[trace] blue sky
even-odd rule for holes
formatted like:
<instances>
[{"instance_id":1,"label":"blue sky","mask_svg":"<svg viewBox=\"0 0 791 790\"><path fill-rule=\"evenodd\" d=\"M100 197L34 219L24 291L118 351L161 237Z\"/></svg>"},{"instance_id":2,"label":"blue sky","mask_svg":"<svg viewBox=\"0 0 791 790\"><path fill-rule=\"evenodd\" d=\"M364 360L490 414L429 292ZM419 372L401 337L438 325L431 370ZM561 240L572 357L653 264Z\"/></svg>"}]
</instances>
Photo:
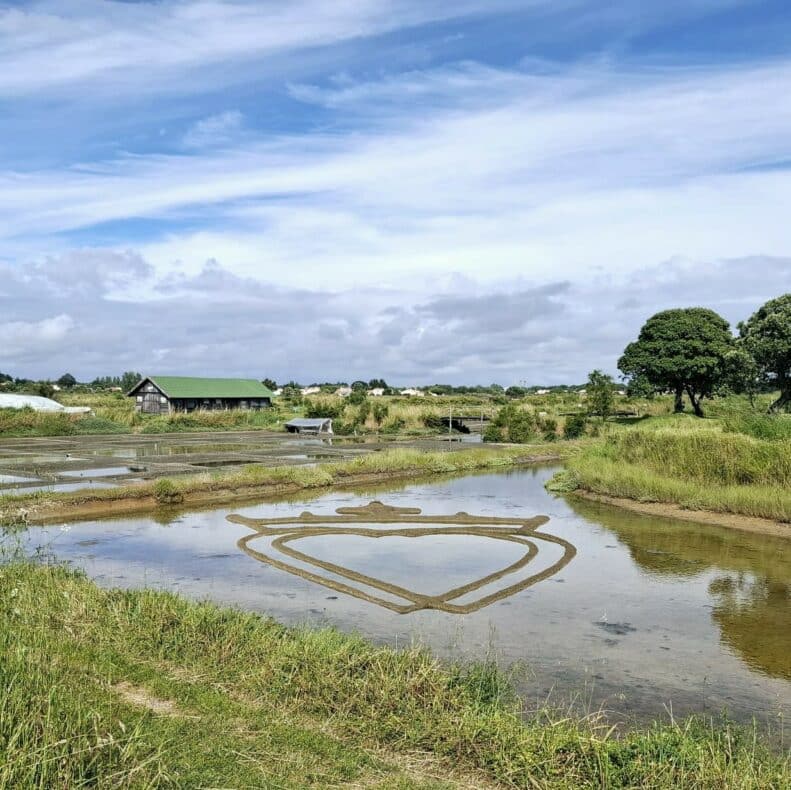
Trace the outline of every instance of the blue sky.
<instances>
[{"instance_id":1,"label":"blue sky","mask_svg":"<svg viewBox=\"0 0 791 790\"><path fill-rule=\"evenodd\" d=\"M0 369L18 375L91 377L131 368L147 372L268 376L306 381L380 377L404 384L434 382L552 383L581 380L595 366L615 373L616 357L650 314L665 307L703 304L736 322L767 299L791 289L791 10L787 3L740 0L633 1L514 0L362 0L270 2L59 2L0 4L0 339Z\"/></svg>"}]
</instances>

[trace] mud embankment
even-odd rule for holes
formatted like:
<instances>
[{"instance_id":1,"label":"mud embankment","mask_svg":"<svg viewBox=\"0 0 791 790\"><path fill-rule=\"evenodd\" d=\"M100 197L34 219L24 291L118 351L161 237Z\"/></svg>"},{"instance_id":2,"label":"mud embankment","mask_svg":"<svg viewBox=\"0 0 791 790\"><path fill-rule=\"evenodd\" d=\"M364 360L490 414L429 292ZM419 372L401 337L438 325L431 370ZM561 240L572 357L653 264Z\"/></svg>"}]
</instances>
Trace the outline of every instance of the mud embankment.
<instances>
[{"instance_id":1,"label":"mud embankment","mask_svg":"<svg viewBox=\"0 0 791 790\"><path fill-rule=\"evenodd\" d=\"M249 484L223 483L222 477L190 488L188 479L184 480L177 497L168 504L161 501L153 485L131 487L110 491L97 491L88 489L61 495L35 495L28 497L14 497L0 503L0 525L41 525L55 522L81 520L147 513L165 508L183 510L244 503L256 500L281 498L305 492L381 485L393 482L507 469L561 461L560 454L524 454L499 458L496 464L483 462L454 469L440 468L435 470L419 465L381 471L344 472L343 462L332 465L332 476L325 479L269 481Z\"/></svg>"},{"instance_id":2,"label":"mud embankment","mask_svg":"<svg viewBox=\"0 0 791 790\"><path fill-rule=\"evenodd\" d=\"M730 513L725 513L707 510L688 509L676 504L660 502L644 502L636 500L599 494L582 489L578 489L569 495L592 501L614 506L644 515L670 518L715 526L719 526L749 532L777 536L791 539L791 524L762 518Z\"/></svg>"}]
</instances>

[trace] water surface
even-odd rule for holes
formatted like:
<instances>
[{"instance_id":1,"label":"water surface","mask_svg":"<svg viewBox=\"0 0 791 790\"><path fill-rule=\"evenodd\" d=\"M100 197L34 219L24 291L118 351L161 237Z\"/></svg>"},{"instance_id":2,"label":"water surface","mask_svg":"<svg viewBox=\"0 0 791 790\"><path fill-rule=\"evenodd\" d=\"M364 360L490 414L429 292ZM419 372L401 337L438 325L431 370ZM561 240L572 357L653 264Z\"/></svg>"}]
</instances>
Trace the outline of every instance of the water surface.
<instances>
[{"instance_id":1,"label":"water surface","mask_svg":"<svg viewBox=\"0 0 791 790\"><path fill-rule=\"evenodd\" d=\"M529 703L574 698L581 704L639 718L724 710L744 721L755 715L779 728L791 712L791 546L781 539L638 515L603 505L552 498L542 488L552 468L465 477L371 493L330 493L316 498L186 514L99 521L32 529L24 535L30 549L45 545L54 557L72 562L105 586L153 586L265 613L287 623L330 624L397 647L417 641L446 657L481 658L494 654L502 663L523 667L517 682ZM332 516L337 508L365 505L374 497L390 505L422 509L423 515L451 515L463 510L475 516L523 519L545 513L550 519L537 532L555 536L576 548L576 555L557 573L466 615L431 609L402 614L263 562L239 549L237 540L252 533L247 526L226 521L231 512L252 518L296 517L303 511ZM360 536L338 526L338 534L307 536L290 545L322 563L420 595L434 596L495 574L523 555L526 547L476 535ZM540 542L529 573L550 567L563 550L557 545ZM524 569L489 583L485 589L497 591L520 579ZM247 544L265 556L272 554L272 538L258 537ZM290 564L315 572L317 567L287 558ZM328 573L329 578L351 583L345 574ZM369 524L370 529L388 530L388 524Z\"/></svg>"}]
</instances>

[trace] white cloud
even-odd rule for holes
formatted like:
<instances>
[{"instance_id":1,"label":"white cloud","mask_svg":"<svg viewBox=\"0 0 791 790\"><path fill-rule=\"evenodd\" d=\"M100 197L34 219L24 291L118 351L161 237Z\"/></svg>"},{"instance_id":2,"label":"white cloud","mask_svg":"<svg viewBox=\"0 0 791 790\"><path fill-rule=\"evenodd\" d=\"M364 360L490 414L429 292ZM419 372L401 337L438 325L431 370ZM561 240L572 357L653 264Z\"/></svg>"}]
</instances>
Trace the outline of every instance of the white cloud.
<instances>
[{"instance_id":1,"label":"white cloud","mask_svg":"<svg viewBox=\"0 0 791 790\"><path fill-rule=\"evenodd\" d=\"M226 146L233 141L238 140L243 130L244 116L237 110L231 110L204 118L192 125L187 131L183 139L183 144L188 148L205 148L215 146Z\"/></svg>"},{"instance_id":2,"label":"white cloud","mask_svg":"<svg viewBox=\"0 0 791 790\"><path fill-rule=\"evenodd\" d=\"M3 345L4 355L9 360L18 355L24 359L30 356L42 357L52 352L54 348L60 348L75 325L74 320L68 314L61 314L37 321L12 321L0 323L0 341Z\"/></svg>"},{"instance_id":3,"label":"white cloud","mask_svg":"<svg viewBox=\"0 0 791 790\"><path fill-rule=\"evenodd\" d=\"M129 369L203 375L273 376L276 380L350 380L380 376L397 383L453 382L552 383L579 381L595 366L614 373L618 356L648 316L666 307L700 305L719 310L732 324L747 317L765 300L791 288L791 258L756 258L719 261L670 261L628 275L598 274L581 281L556 281L540 286L526 278L505 280L491 286L479 279L447 277L438 282L402 280L400 287L290 288L270 282L266 273L243 279L214 261L195 274L181 273L153 278L146 261L133 253L120 254L90 249L38 263L30 276L12 267L1 271L9 313L0 328L3 347L2 371L25 376L55 376L67 368L82 379ZM63 272L73 271L83 259L87 276L96 287L69 292L69 314L61 313ZM130 274L120 289L116 274L126 267Z\"/></svg>"}]
</instances>

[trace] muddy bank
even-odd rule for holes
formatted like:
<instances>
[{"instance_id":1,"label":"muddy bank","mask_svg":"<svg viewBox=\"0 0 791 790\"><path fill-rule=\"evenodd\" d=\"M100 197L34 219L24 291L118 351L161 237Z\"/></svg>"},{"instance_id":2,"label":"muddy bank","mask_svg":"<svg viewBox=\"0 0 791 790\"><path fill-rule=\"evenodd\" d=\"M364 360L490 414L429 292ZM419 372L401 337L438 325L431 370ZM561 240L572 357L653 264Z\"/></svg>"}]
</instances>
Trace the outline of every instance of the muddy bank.
<instances>
[{"instance_id":1,"label":"muddy bank","mask_svg":"<svg viewBox=\"0 0 791 790\"><path fill-rule=\"evenodd\" d=\"M654 502L643 502L636 500L599 494L582 489L578 489L567 496L580 498L611 505L645 515L671 518L703 524L726 527L743 531L769 535L791 539L791 524L756 517L705 510L691 510L672 503Z\"/></svg>"},{"instance_id":2,"label":"muddy bank","mask_svg":"<svg viewBox=\"0 0 791 790\"><path fill-rule=\"evenodd\" d=\"M209 480L184 478L179 480L178 495L169 507L177 506L179 510L219 505L239 504L252 500L285 496L308 490L326 490L388 483L394 480L404 480L495 468L516 468L562 460L560 454L514 452L508 451L454 451L450 466L444 465L433 468L421 463L399 465L395 463L384 469L351 471L348 463L340 462L331 466L317 468L318 475L293 475L288 479L278 479L287 468L275 467L265 471L273 476L273 480L244 482L230 476L226 482L220 477ZM111 490L88 490L62 495L48 495L14 498L0 505L0 525L41 525L55 522L147 513L167 507L157 495L155 486L147 485ZM421 458L429 458L432 453L420 453ZM476 459L468 456L473 453L477 454Z\"/></svg>"}]
</instances>

